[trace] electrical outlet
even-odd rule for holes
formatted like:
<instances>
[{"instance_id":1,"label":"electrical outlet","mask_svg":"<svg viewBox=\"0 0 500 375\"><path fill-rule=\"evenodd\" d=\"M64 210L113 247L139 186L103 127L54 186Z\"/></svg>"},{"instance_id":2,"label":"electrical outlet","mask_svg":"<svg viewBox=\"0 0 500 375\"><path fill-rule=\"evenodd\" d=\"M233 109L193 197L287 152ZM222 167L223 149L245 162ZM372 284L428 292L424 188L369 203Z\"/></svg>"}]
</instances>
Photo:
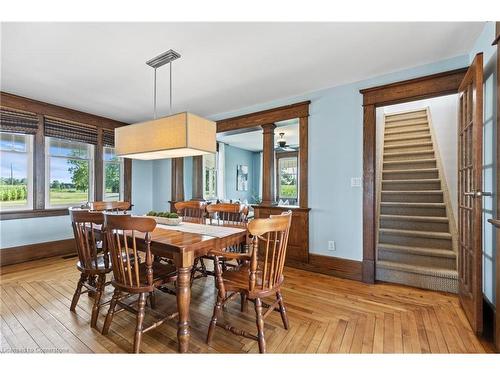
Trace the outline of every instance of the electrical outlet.
<instances>
[{"instance_id":1,"label":"electrical outlet","mask_svg":"<svg viewBox=\"0 0 500 375\"><path fill-rule=\"evenodd\" d=\"M352 177L351 180L351 187L361 187L362 183L362 178L360 177Z\"/></svg>"},{"instance_id":2,"label":"electrical outlet","mask_svg":"<svg viewBox=\"0 0 500 375\"><path fill-rule=\"evenodd\" d=\"M336 250L335 241L331 240L329 241L328 242L328 250L330 251L334 251Z\"/></svg>"}]
</instances>

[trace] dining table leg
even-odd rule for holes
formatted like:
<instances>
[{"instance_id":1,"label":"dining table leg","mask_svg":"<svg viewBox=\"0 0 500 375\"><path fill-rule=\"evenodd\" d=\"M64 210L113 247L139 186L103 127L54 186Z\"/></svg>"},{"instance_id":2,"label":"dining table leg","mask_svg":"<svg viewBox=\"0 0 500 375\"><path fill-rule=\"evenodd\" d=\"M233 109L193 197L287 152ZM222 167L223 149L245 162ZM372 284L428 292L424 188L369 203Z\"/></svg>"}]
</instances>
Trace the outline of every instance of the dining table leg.
<instances>
[{"instance_id":1,"label":"dining table leg","mask_svg":"<svg viewBox=\"0 0 500 375\"><path fill-rule=\"evenodd\" d=\"M190 318L189 314L191 294L190 282L191 278L191 267L178 267L178 274L176 284L177 301L178 311L178 328L177 332L178 346L178 351L181 353L185 353L189 350L190 330Z\"/></svg>"}]
</instances>

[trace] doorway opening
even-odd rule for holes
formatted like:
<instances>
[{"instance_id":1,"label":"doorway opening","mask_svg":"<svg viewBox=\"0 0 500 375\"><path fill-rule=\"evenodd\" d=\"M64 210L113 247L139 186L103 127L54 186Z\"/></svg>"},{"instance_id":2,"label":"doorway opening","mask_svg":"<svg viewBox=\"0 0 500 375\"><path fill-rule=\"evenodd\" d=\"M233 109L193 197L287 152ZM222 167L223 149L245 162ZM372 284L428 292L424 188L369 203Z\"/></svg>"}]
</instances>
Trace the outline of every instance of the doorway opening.
<instances>
[{"instance_id":1,"label":"doorway opening","mask_svg":"<svg viewBox=\"0 0 500 375\"><path fill-rule=\"evenodd\" d=\"M458 93L433 98L377 107L376 112L376 253L375 260L376 266L375 279L377 280L454 293L458 293L457 232L456 218L457 214L457 129Z\"/></svg>"}]
</instances>

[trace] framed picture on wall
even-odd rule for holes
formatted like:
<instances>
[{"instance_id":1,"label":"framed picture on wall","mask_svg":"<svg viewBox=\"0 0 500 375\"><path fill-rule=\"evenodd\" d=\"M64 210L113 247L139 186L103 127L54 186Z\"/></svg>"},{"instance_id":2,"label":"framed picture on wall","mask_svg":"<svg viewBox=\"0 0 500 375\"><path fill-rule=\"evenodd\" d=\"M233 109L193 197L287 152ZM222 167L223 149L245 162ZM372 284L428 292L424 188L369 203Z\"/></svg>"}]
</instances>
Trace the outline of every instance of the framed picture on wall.
<instances>
[{"instance_id":1,"label":"framed picture on wall","mask_svg":"<svg viewBox=\"0 0 500 375\"><path fill-rule=\"evenodd\" d=\"M237 165L237 191L247 191L248 189L248 166L246 165Z\"/></svg>"}]
</instances>

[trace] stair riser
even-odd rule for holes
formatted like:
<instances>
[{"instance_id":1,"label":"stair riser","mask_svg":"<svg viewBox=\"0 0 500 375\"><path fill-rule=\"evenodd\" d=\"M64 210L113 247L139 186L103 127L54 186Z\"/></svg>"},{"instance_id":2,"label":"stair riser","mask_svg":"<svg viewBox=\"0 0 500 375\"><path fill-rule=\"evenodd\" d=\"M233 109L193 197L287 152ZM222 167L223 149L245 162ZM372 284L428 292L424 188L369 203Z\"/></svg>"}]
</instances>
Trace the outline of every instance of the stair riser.
<instances>
[{"instance_id":1,"label":"stair riser","mask_svg":"<svg viewBox=\"0 0 500 375\"><path fill-rule=\"evenodd\" d=\"M424 153L405 155L391 155L385 154L383 158L384 161L395 161L410 160L429 159L434 158L434 150L430 150Z\"/></svg>"},{"instance_id":2,"label":"stair riser","mask_svg":"<svg viewBox=\"0 0 500 375\"><path fill-rule=\"evenodd\" d=\"M379 267L376 267L376 280L401 284L412 286L425 289L435 290L453 293L457 293L458 289L458 281L454 279L436 276L424 275L417 274L396 270L391 270Z\"/></svg>"},{"instance_id":3,"label":"stair riser","mask_svg":"<svg viewBox=\"0 0 500 375\"><path fill-rule=\"evenodd\" d=\"M407 132L418 131L426 129L429 129L427 124L414 124L416 125L396 126L386 126L386 128L384 132L384 140L385 138L385 134L389 134L392 132ZM403 133L398 133L401 134L405 134Z\"/></svg>"},{"instance_id":4,"label":"stair riser","mask_svg":"<svg viewBox=\"0 0 500 375\"><path fill-rule=\"evenodd\" d=\"M400 163L391 164L385 163L383 165L383 170L386 171L392 170L411 169L419 169L432 168L436 168L436 161L415 162L415 160L406 160Z\"/></svg>"},{"instance_id":5,"label":"stair riser","mask_svg":"<svg viewBox=\"0 0 500 375\"><path fill-rule=\"evenodd\" d=\"M417 191L422 190L441 190L441 185L439 181L413 183L405 182L392 182L382 181L382 190L388 191L401 190L405 191L409 190L413 190Z\"/></svg>"},{"instance_id":6,"label":"stair riser","mask_svg":"<svg viewBox=\"0 0 500 375\"><path fill-rule=\"evenodd\" d=\"M443 203L443 193L429 194L406 194L402 193L394 194L382 193L381 198L381 202L407 202L430 203Z\"/></svg>"},{"instance_id":7,"label":"stair riser","mask_svg":"<svg viewBox=\"0 0 500 375\"><path fill-rule=\"evenodd\" d=\"M409 230L426 231L437 232L449 232L449 225L447 222L443 223L414 221L401 220L385 219L381 219L380 224L380 228L394 229Z\"/></svg>"},{"instance_id":8,"label":"stair riser","mask_svg":"<svg viewBox=\"0 0 500 375\"><path fill-rule=\"evenodd\" d=\"M381 242L389 244L399 245L404 246L410 246L430 248L452 250L452 243L451 239L439 239L435 238L415 237L408 236L402 235L396 235L384 233L381 233L379 237Z\"/></svg>"},{"instance_id":9,"label":"stair riser","mask_svg":"<svg viewBox=\"0 0 500 375\"><path fill-rule=\"evenodd\" d=\"M419 179L436 179L440 177L437 170L433 171L429 171L401 172L390 172L390 173L383 171L383 180L396 180Z\"/></svg>"},{"instance_id":10,"label":"stair riser","mask_svg":"<svg viewBox=\"0 0 500 375\"><path fill-rule=\"evenodd\" d=\"M393 146L395 147L389 146L391 147L384 146L384 152L394 153L399 152L423 151L433 151L432 146L433 145L422 144L414 143L416 144L412 144L404 146Z\"/></svg>"},{"instance_id":11,"label":"stair riser","mask_svg":"<svg viewBox=\"0 0 500 375\"><path fill-rule=\"evenodd\" d=\"M439 257L420 255L411 253L380 249L379 248L378 255L378 260L388 261L410 265L429 267L444 268L442 269L456 270L456 260L453 258Z\"/></svg>"},{"instance_id":12,"label":"stair riser","mask_svg":"<svg viewBox=\"0 0 500 375\"><path fill-rule=\"evenodd\" d=\"M401 137L390 139L385 139L384 142L384 146L405 145L403 144L411 143L430 142L431 140L430 133L429 135L414 137L413 135Z\"/></svg>"},{"instance_id":13,"label":"stair riser","mask_svg":"<svg viewBox=\"0 0 500 375\"><path fill-rule=\"evenodd\" d=\"M386 122L396 121L412 119L426 119L426 112L424 111L414 111L416 112L404 113L400 114L388 115L386 117Z\"/></svg>"},{"instance_id":14,"label":"stair riser","mask_svg":"<svg viewBox=\"0 0 500 375\"><path fill-rule=\"evenodd\" d=\"M446 208L413 207L393 206L386 207L388 206L381 206L381 214L394 215L417 216L425 216L446 217Z\"/></svg>"},{"instance_id":15,"label":"stair riser","mask_svg":"<svg viewBox=\"0 0 500 375\"><path fill-rule=\"evenodd\" d=\"M396 140L402 137L424 136L430 136L430 133L428 129L424 128L420 129L418 129L407 131L401 132L397 129L397 133L385 133L384 138L385 141L389 141Z\"/></svg>"},{"instance_id":16,"label":"stair riser","mask_svg":"<svg viewBox=\"0 0 500 375\"><path fill-rule=\"evenodd\" d=\"M397 127L401 127L417 125L427 125L428 123L426 118L424 117L420 117L422 118L417 118L405 119L394 121L392 119L386 120L386 128L388 128L393 129Z\"/></svg>"}]
</instances>

